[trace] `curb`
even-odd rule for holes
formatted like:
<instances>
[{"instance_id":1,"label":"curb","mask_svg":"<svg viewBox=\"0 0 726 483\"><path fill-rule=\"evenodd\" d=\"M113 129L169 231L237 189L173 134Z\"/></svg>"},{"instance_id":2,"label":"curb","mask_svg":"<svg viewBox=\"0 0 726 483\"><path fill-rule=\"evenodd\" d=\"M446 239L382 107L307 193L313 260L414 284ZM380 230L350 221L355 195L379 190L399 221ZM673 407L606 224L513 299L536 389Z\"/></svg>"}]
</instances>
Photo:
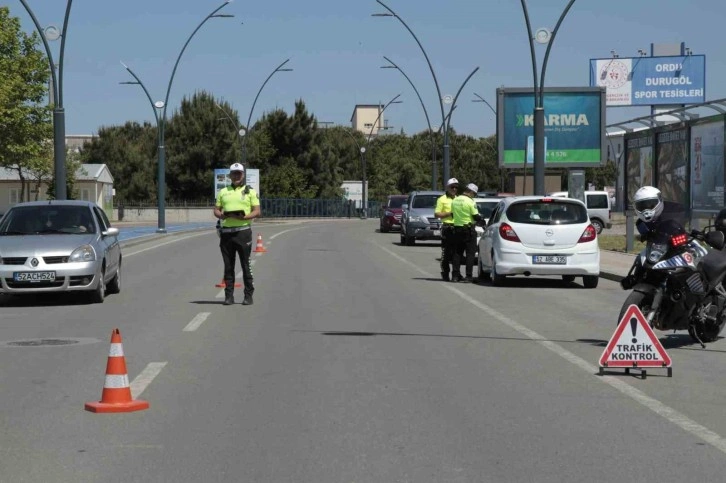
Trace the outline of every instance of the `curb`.
<instances>
[{"instance_id":1,"label":"curb","mask_svg":"<svg viewBox=\"0 0 726 483\"><path fill-rule=\"evenodd\" d=\"M620 282L624 277L620 275L608 272L605 272L601 271L599 275L600 278L602 278L617 282Z\"/></svg>"},{"instance_id":2,"label":"curb","mask_svg":"<svg viewBox=\"0 0 726 483\"><path fill-rule=\"evenodd\" d=\"M206 227L202 228L195 228L187 230L181 230L172 232L168 232L163 234L157 233L145 235L120 242L121 248L131 247L167 237L184 234L192 232L208 231L213 231L215 227Z\"/></svg>"}]
</instances>

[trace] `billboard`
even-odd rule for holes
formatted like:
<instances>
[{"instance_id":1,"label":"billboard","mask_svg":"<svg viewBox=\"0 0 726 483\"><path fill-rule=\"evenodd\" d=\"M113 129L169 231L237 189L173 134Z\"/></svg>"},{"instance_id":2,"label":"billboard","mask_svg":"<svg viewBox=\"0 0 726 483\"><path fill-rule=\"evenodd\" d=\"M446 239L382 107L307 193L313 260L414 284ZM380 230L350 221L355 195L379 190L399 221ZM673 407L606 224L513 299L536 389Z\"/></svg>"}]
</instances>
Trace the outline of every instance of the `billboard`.
<instances>
[{"instance_id":1,"label":"billboard","mask_svg":"<svg viewBox=\"0 0 726 483\"><path fill-rule=\"evenodd\" d=\"M724 130L725 124L723 118L714 122L695 123L691 128L690 141L690 154L691 166L690 170L691 206L692 210L718 211L724 207Z\"/></svg>"},{"instance_id":2,"label":"billboard","mask_svg":"<svg viewBox=\"0 0 726 483\"><path fill-rule=\"evenodd\" d=\"M656 187L661 190L664 200L680 203L685 207L689 206L688 201L687 171L688 161L688 139L686 127L675 128L675 129L656 132Z\"/></svg>"},{"instance_id":3,"label":"billboard","mask_svg":"<svg viewBox=\"0 0 726 483\"><path fill-rule=\"evenodd\" d=\"M626 197L624 201L624 206L626 209L630 208L635 193L640 187L653 184L653 143L651 134L641 135L634 137L626 137L625 143L626 149L625 174Z\"/></svg>"},{"instance_id":4,"label":"billboard","mask_svg":"<svg viewBox=\"0 0 726 483\"><path fill-rule=\"evenodd\" d=\"M219 191L225 187L230 185L231 181L229 177L229 168L223 168L221 169L214 169L214 177L213 182L214 186L213 191L215 200ZM261 197L259 182L259 169L245 169L245 183L255 190L258 196Z\"/></svg>"},{"instance_id":5,"label":"billboard","mask_svg":"<svg viewBox=\"0 0 726 483\"><path fill-rule=\"evenodd\" d=\"M607 88L607 106L672 105L701 103L705 102L705 55L684 55L682 56L671 56L595 59L590 59L590 86L598 86Z\"/></svg>"},{"instance_id":6,"label":"billboard","mask_svg":"<svg viewBox=\"0 0 726 483\"><path fill-rule=\"evenodd\" d=\"M545 165L549 167L567 167L571 168L596 167L604 164L603 151L605 144L605 89L598 87L574 87L556 88L544 88L543 104L545 115ZM498 88L497 93L497 109L498 115L497 135L499 162L500 167L518 168L524 166L525 160L528 165L534 164L534 96L531 88Z\"/></svg>"}]
</instances>

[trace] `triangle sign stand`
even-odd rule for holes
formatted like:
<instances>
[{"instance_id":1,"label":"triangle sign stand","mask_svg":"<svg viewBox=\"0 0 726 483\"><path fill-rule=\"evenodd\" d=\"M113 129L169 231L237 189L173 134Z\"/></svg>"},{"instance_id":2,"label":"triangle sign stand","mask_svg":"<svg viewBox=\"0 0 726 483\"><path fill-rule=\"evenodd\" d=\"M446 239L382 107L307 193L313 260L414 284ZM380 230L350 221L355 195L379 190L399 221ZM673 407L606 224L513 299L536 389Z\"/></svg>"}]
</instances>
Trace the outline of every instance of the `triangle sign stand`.
<instances>
[{"instance_id":1,"label":"triangle sign stand","mask_svg":"<svg viewBox=\"0 0 726 483\"><path fill-rule=\"evenodd\" d=\"M630 369L640 370L642 378L646 378L646 368L667 368L667 376L672 377L671 359L660 342L637 305L629 306L601 356L599 362L600 369L599 374L603 375L605 369L616 368L625 368L625 374L630 374Z\"/></svg>"}]
</instances>

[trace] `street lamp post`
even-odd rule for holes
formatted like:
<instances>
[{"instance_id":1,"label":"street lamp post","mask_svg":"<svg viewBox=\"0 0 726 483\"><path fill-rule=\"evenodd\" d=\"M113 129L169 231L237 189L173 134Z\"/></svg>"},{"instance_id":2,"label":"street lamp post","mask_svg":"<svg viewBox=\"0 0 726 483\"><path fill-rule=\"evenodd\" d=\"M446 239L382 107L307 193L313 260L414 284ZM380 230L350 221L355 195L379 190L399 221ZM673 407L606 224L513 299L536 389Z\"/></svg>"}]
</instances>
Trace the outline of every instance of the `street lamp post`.
<instances>
[{"instance_id":1,"label":"street lamp post","mask_svg":"<svg viewBox=\"0 0 726 483\"><path fill-rule=\"evenodd\" d=\"M378 123L384 111L392 104L397 104L403 101L397 101L401 94L398 94L393 98L381 109L379 108L378 115L372 125L366 140L366 146L360 148L362 163L362 205L361 218L366 219L367 217L366 186L367 176L366 156L367 146L369 146L372 134L375 127Z\"/></svg>"},{"instance_id":2,"label":"street lamp post","mask_svg":"<svg viewBox=\"0 0 726 483\"><path fill-rule=\"evenodd\" d=\"M456 107L456 102L461 92L469 80L479 69L477 66L467 77L461 85L453 99L452 104L446 119L446 123L445 134L448 139L448 132L450 129L450 125L451 119L453 112Z\"/></svg>"},{"instance_id":3,"label":"street lamp post","mask_svg":"<svg viewBox=\"0 0 726 483\"><path fill-rule=\"evenodd\" d=\"M158 131L158 181L157 186L158 224L157 233L166 233L165 222L165 144L164 134L169 97L172 84L179 62L186 48L199 29L211 18L231 18L235 15L219 14L216 13L230 3L233 0L227 0L208 15L198 25L187 39L182 48L177 58L170 77L164 101L153 102L146 88L138 76L126 65L122 61L122 64L126 69L136 80L136 82L124 82L127 84L136 84L140 85L146 94L154 109ZM158 115L157 110L161 111L161 116Z\"/></svg>"},{"instance_id":4,"label":"street lamp post","mask_svg":"<svg viewBox=\"0 0 726 483\"><path fill-rule=\"evenodd\" d=\"M389 7L380 0L375 0L390 13L371 14L372 16L379 17L394 17L400 21L401 23L413 37L423 54L426 60L434 81L437 92L441 114L442 122L442 126L446 121L446 116L444 112L443 99L436 75L426 52L422 45L414 33L400 16L399 16ZM449 178L449 147L448 130L444 130L443 160L443 179L445 180Z\"/></svg>"},{"instance_id":5,"label":"street lamp post","mask_svg":"<svg viewBox=\"0 0 726 483\"><path fill-rule=\"evenodd\" d=\"M67 1L66 9L61 33L54 27L48 27L44 30L31 9L25 0L20 0L33 22L41 37L50 65L52 83L53 107L54 147L54 184L55 198L64 201L67 197L65 155L65 115L63 103L63 70L65 45L68 22L72 4L72 0ZM55 65L48 40L57 40L60 36L61 40L57 77L55 70Z\"/></svg>"},{"instance_id":6,"label":"street lamp post","mask_svg":"<svg viewBox=\"0 0 726 483\"><path fill-rule=\"evenodd\" d=\"M267 83L275 73L280 72L292 71L294 69L288 68L283 68L284 66L290 59L288 58L273 70L264 81L257 93L250 109L246 126L246 135L240 131L241 135L243 136L242 147L242 162L243 166L247 167L247 154L246 145L251 129L250 124L254 108L261 93Z\"/></svg>"},{"instance_id":7,"label":"street lamp post","mask_svg":"<svg viewBox=\"0 0 726 483\"><path fill-rule=\"evenodd\" d=\"M239 140L243 139L246 132L246 130L239 125L230 115L225 109L215 102L215 106L219 108L226 116L217 120L229 120L232 124L237 135L235 140ZM240 141L240 151L242 151L241 147L242 141Z\"/></svg>"},{"instance_id":8,"label":"street lamp post","mask_svg":"<svg viewBox=\"0 0 726 483\"><path fill-rule=\"evenodd\" d=\"M383 56L385 60L389 62L390 65L382 66L379 68L386 69L396 69L404 76L411 86L416 94L420 102L425 115L430 139L432 147L432 190L436 189L437 174L436 163L436 151L435 140L428 113L424 103L415 85L404 71L388 57Z\"/></svg>"},{"instance_id":9,"label":"street lamp post","mask_svg":"<svg viewBox=\"0 0 726 483\"><path fill-rule=\"evenodd\" d=\"M561 24L575 1L570 0L558 20L553 31L542 28L533 34L526 3L526 0L521 0L522 7L527 28L532 65L533 76L534 116L534 195L545 195L545 145L544 106L543 102L545 73L549 56L554 39ZM536 41L547 46L540 74L539 87L538 86L537 66L534 43Z\"/></svg>"}]
</instances>

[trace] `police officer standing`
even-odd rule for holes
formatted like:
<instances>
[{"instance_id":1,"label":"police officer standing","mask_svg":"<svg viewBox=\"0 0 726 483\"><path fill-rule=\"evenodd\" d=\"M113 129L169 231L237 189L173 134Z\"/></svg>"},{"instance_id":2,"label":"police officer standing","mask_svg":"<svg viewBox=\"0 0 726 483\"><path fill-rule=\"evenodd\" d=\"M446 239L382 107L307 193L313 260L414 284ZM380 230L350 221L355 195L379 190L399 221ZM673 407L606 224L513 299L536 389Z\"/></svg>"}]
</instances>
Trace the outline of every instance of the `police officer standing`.
<instances>
[{"instance_id":1,"label":"police officer standing","mask_svg":"<svg viewBox=\"0 0 726 483\"><path fill-rule=\"evenodd\" d=\"M245 175L243 165L235 162L230 168L230 177L232 184L220 190L217 196L214 211L214 216L221 220L220 237L220 247L224 264L225 299L224 305L234 305L235 262L238 254L242 266L244 289L244 296L243 305L251 305L253 301L254 284L250 261L252 242L251 220L261 215L259 199L254 189L244 184Z\"/></svg>"},{"instance_id":2,"label":"police officer standing","mask_svg":"<svg viewBox=\"0 0 726 483\"><path fill-rule=\"evenodd\" d=\"M450 265L453 259L454 245L454 221L452 211L452 203L457 194L458 186L458 179L452 178L447 181L445 194L439 197L436 202L435 209L435 217L442 220L441 239L441 264L440 262L442 280L446 281L450 281ZM458 278L462 278L459 272ZM453 272L455 277L457 272Z\"/></svg>"},{"instance_id":3,"label":"police officer standing","mask_svg":"<svg viewBox=\"0 0 726 483\"><path fill-rule=\"evenodd\" d=\"M453 255L453 272L452 281L471 283L473 282L473 274L474 256L476 248L476 236L475 223L481 220L476 204L473 200L477 193L478 188L475 184L469 183L464 190L464 194L456 197L452 203L452 208L454 224L454 233L455 247ZM465 269L465 278L462 280L460 273L461 258L466 254Z\"/></svg>"}]
</instances>

